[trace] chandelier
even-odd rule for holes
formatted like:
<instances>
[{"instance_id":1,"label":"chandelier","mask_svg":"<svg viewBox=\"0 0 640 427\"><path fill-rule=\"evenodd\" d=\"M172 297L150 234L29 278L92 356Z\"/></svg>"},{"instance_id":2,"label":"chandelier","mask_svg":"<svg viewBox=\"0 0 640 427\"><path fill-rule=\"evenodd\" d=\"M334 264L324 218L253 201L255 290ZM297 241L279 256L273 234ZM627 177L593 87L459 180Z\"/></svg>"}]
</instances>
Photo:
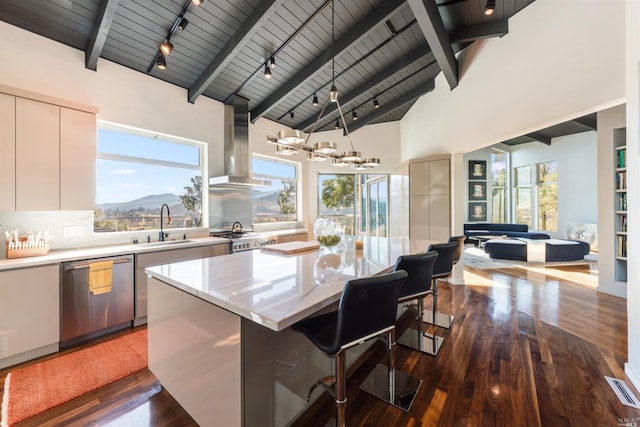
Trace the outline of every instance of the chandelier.
<instances>
[{"instance_id":1,"label":"chandelier","mask_svg":"<svg viewBox=\"0 0 640 427\"><path fill-rule=\"evenodd\" d=\"M268 136L267 141L275 145L277 155L290 156L303 152L307 152L307 161L322 161L331 160L334 166L343 167L350 167L356 170L366 170L380 165L380 159L372 157L363 157L361 153L355 150L353 145L338 97L338 92L335 82L335 56L332 55L332 83L328 97L309 134L305 137L300 130L283 130L278 132L277 137ZM349 142L350 150L339 153L335 142L329 141L323 141L317 142L312 146L308 144L310 138L316 129L329 103L335 103L344 129L344 133ZM335 40L335 28L334 21L335 17L334 6L332 1L332 54ZM317 104L317 98L314 92L314 105ZM339 121L336 119L336 128L339 128Z\"/></svg>"}]
</instances>

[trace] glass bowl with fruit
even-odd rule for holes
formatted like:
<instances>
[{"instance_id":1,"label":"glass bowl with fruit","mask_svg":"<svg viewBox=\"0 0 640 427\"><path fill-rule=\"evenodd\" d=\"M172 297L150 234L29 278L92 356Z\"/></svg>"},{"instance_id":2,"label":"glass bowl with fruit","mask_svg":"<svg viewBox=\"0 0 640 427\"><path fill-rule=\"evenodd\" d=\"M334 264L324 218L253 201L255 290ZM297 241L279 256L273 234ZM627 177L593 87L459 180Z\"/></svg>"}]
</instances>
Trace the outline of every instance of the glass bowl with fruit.
<instances>
[{"instance_id":1,"label":"glass bowl with fruit","mask_svg":"<svg viewBox=\"0 0 640 427\"><path fill-rule=\"evenodd\" d=\"M344 231L337 223L329 219L324 218L320 218L314 222L314 237L321 247L333 252L340 252L344 245Z\"/></svg>"}]
</instances>

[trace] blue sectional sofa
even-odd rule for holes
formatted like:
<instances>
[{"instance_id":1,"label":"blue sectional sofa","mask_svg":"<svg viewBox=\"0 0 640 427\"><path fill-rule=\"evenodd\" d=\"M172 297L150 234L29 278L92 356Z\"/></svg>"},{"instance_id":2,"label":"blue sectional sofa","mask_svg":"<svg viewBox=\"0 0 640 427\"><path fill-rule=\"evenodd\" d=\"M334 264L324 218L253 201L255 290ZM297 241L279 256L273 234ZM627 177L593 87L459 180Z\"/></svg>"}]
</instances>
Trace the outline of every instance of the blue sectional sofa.
<instances>
[{"instance_id":1,"label":"blue sectional sofa","mask_svg":"<svg viewBox=\"0 0 640 427\"><path fill-rule=\"evenodd\" d=\"M464 233L467 237L467 238L475 236L500 236L515 237L531 239L550 239L550 235L542 232L532 232L528 230L528 225L524 224L492 223L468 223L464 225Z\"/></svg>"}]
</instances>

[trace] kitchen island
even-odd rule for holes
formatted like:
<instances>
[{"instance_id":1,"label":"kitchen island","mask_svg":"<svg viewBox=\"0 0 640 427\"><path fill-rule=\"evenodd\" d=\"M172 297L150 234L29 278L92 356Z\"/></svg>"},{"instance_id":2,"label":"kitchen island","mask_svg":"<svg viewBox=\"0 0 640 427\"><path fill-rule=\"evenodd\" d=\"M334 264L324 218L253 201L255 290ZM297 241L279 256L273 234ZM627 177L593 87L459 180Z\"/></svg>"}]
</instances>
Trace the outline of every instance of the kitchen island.
<instances>
[{"instance_id":1,"label":"kitchen island","mask_svg":"<svg viewBox=\"0 0 640 427\"><path fill-rule=\"evenodd\" d=\"M333 361L322 354L301 334L293 332L290 326L301 319L335 307L340 298L345 280L377 274L389 268L399 255L424 251L428 242L403 239L365 238L363 251L356 251L352 241L341 255L315 250L292 255L270 254L263 250L248 251L216 257L162 265L147 269L149 292L149 368L158 377L162 384L200 425L251 426L279 426L288 424L307 408L305 400L309 387L319 378L333 372ZM359 346L348 352L348 363L352 363L366 350L366 346ZM322 393L315 391L312 400Z\"/></svg>"}]
</instances>

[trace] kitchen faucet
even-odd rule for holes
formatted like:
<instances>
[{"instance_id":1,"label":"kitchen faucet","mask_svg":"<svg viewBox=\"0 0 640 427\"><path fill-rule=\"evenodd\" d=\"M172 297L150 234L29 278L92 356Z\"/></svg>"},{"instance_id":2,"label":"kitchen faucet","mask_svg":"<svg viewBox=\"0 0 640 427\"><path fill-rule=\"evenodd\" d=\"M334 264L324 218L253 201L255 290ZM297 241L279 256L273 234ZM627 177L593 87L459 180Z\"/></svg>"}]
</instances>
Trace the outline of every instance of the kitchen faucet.
<instances>
[{"instance_id":1,"label":"kitchen faucet","mask_svg":"<svg viewBox=\"0 0 640 427\"><path fill-rule=\"evenodd\" d=\"M167 225L169 225L171 221L169 206L166 203L161 206L160 219L160 226L159 241L164 241L167 236L168 238L168 233L165 235L163 231L163 211L165 206L167 210Z\"/></svg>"}]
</instances>

